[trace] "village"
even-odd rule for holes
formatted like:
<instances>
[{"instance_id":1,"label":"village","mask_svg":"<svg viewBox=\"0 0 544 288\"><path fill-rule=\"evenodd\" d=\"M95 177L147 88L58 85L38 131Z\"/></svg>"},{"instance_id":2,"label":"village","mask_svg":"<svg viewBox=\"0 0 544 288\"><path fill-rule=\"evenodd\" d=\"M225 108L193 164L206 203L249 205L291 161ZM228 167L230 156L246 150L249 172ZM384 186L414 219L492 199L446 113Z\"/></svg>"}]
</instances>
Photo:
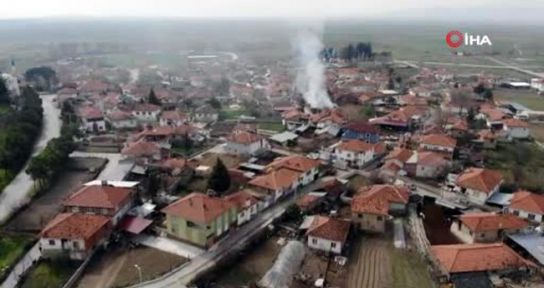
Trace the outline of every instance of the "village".
<instances>
[{"instance_id":1,"label":"village","mask_svg":"<svg viewBox=\"0 0 544 288\"><path fill-rule=\"evenodd\" d=\"M393 61L385 52L372 61L348 61L326 57L319 94L297 86L292 79L306 77L309 82L316 80L288 62L276 61L257 66L248 63L232 52L186 55L185 72L164 70L155 65L131 69L103 67L83 58L62 59L52 65L60 82L49 99L65 125L76 125L75 146L57 179L48 179L47 173L29 173L35 183L49 185L21 207L21 211L7 219L5 230L30 236L16 265L2 268L3 287L32 287L41 281L52 281L51 287L450 287L527 287L544 283L542 277L544 236L541 226L544 213L544 146L532 127L544 120L544 111L534 110L516 102L499 99L496 94L529 95L543 101L544 79L524 75L517 79L491 74L459 74L440 67L421 67Z\"/></svg>"}]
</instances>

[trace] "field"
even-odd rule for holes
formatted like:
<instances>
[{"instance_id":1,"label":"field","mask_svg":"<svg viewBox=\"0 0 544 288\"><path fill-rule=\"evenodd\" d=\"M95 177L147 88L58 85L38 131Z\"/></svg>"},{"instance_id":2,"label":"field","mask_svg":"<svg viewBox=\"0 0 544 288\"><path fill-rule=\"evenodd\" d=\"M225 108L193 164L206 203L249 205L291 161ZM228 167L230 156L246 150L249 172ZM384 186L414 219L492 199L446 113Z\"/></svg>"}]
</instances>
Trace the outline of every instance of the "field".
<instances>
[{"instance_id":1,"label":"field","mask_svg":"<svg viewBox=\"0 0 544 288\"><path fill-rule=\"evenodd\" d=\"M352 259L348 281L348 288L357 288L361 287L370 288L387 288L391 287L396 288L430 288L434 287L433 283L427 270L427 265L417 254L403 250L399 250L393 247L391 240L386 237L376 236L370 236L357 239L355 250L351 255Z\"/></svg>"},{"instance_id":2,"label":"field","mask_svg":"<svg viewBox=\"0 0 544 288\"><path fill-rule=\"evenodd\" d=\"M285 130L285 128L281 122L268 122L264 123L259 123L258 125L258 129L268 130L272 131L281 132Z\"/></svg>"},{"instance_id":3,"label":"field","mask_svg":"<svg viewBox=\"0 0 544 288\"><path fill-rule=\"evenodd\" d=\"M97 256L90 264L86 270L80 282L78 287L83 288L98 288L123 287L136 284L140 281L139 277L139 273L135 265L139 266L142 272L142 281L153 279L179 266L188 261L187 259L182 257L155 249L146 247L139 247L137 248L128 250L124 249L117 249Z\"/></svg>"},{"instance_id":4,"label":"field","mask_svg":"<svg viewBox=\"0 0 544 288\"><path fill-rule=\"evenodd\" d=\"M40 261L38 265L31 269L28 275L24 279L22 283L21 288L47 288L62 287L64 283L68 280L77 267L78 263L68 262Z\"/></svg>"},{"instance_id":5,"label":"field","mask_svg":"<svg viewBox=\"0 0 544 288\"><path fill-rule=\"evenodd\" d=\"M533 90L524 90L502 89L498 88L493 91L495 100L509 101L516 102L520 104L525 106L530 109L544 111L544 96L540 96Z\"/></svg>"},{"instance_id":6,"label":"field","mask_svg":"<svg viewBox=\"0 0 544 288\"><path fill-rule=\"evenodd\" d=\"M32 238L25 236L0 235L0 278L3 278L4 269L8 268L15 264L22 255L26 252L26 248L32 243Z\"/></svg>"},{"instance_id":7,"label":"field","mask_svg":"<svg viewBox=\"0 0 544 288\"><path fill-rule=\"evenodd\" d=\"M529 125L532 137L537 141L544 143L544 124L536 124L530 123Z\"/></svg>"}]
</instances>

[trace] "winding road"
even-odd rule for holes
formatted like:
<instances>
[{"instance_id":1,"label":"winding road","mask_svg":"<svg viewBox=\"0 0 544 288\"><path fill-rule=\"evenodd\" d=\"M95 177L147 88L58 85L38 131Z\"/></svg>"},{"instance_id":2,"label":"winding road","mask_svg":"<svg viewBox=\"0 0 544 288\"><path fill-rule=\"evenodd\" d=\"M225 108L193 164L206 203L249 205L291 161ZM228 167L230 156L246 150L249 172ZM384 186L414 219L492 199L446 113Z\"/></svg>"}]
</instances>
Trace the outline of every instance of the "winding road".
<instances>
[{"instance_id":1,"label":"winding road","mask_svg":"<svg viewBox=\"0 0 544 288\"><path fill-rule=\"evenodd\" d=\"M30 195L32 191L33 181L29 175L25 171L29 161L28 160L24 167L8 186L7 185L0 195L0 223L4 222L16 211L21 207L30 201ZM34 147L32 155L36 155L42 151L46 146L48 141L60 135L61 126L60 111L56 106L54 100L57 95L43 95L39 97L42 99L42 106L44 111L42 131L40 136Z\"/></svg>"}]
</instances>

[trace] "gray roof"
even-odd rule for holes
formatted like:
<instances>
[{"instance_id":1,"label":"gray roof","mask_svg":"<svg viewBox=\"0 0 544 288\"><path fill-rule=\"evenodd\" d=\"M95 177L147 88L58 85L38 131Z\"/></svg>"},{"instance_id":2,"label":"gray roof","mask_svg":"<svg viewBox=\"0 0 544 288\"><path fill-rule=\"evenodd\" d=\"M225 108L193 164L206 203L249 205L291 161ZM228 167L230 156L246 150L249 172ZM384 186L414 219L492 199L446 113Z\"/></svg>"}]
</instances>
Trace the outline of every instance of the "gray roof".
<instances>
[{"instance_id":1,"label":"gray roof","mask_svg":"<svg viewBox=\"0 0 544 288\"><path fill-rule=\"evenodd\" d=\"M494 204L500 206L506 206L510 204L512 197L513 199L513 194L511 193L502 193L498 192L500 193L493 193L489 199L486 202L490 204Z\"/></svg>"},{"instance_id":2,"label":"gray roof","mask_svg":"<svg viewBox=\"0 0 544 288\"><path fill-rule=\"evenodd\" d=\"M541 264L539 265L544 265L544 236L539 233L533 233L529 234L519 233L521 234L508 235L509 238L524 249L535 259Z\"/></svg>"},{"instance_id":3,"label":"gray roof","mask_svg":"<svg viewBox=\"0 0 544 288\"><path fill-rule=\"evenodd\" d=\"M277 142L282 143L289 141L295 140L298 136L297 134L287 131L277 134L274 135L270 137L270 140Z\"/></svg>"}]
</instances>

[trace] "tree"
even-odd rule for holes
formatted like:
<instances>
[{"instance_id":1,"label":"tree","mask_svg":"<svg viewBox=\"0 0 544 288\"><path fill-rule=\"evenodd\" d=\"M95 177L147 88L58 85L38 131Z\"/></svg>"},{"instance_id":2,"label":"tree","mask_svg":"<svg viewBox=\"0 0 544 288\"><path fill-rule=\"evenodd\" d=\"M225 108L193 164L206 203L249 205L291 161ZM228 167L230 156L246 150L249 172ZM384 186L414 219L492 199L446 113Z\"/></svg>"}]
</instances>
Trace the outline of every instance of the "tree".
<instances>
[{"instance_id":1,"label":"tree","mask_svg":"<svg viewBox=\"0 0 544 288\"><path fill-rule=\"evenodd\" d=\"M4 78L2 77L0 77L0 104L9 104L10 102L10 97L6 82Z\"/></svg>"},{"instance_id":2,"label":"tree","mask_svg":"<svg viewBox=\"0 0 544 288\"><path fill-rule=\"evenodd\" d=\"M162 103L161 102L157 97L155 93L153 88L152 87L148 96L148 103L151 104L161 106Z\"/></svg>"},{"instance_id":3,"label":"tree","mask_svg":"<svg viewBox=\"0 0 544 288\"><path fill-rule=\"evenodd\" d=\"M208 100L208 104L212 107L217 110L220 110L222 106L220 102L217 98L213 97Z\"/></svg>"},{"instance_id":4,"label":"tree","mask_svg":"<svg viewBox=\"0 0 544 288\"><path fill-rule=\"evenodd\" d=\"M361 108L361 114L367 118L367 119L371 118L375 116L375 110L373 106L371 105L366 105Z\"/></svg>"},{"instance_id":5,"label":"tree","mask_svg":"<svg viewBox=\"0 0 544 288\"><path fill-rule=\"evenodd\" d=\"M39 91L48 91L52 90L55 86L57 82L56 72L51 67L45 66L39 66L41 67L36 67L28 69L25 73L25 80L30 83Z\"/></svg>"},{"instance_id":6,"label":"tree","mask_svg":"<svg viewBox=\"0 0 544 288\"><path fill-rule=\"evenodd\" d=\"M214 190L215 192L222 193L228 190L230 186L231 182L230 175L226 167L220 158L218 158L210 177L208 180L208 189Z\"/></svg>"}]
</instances>

